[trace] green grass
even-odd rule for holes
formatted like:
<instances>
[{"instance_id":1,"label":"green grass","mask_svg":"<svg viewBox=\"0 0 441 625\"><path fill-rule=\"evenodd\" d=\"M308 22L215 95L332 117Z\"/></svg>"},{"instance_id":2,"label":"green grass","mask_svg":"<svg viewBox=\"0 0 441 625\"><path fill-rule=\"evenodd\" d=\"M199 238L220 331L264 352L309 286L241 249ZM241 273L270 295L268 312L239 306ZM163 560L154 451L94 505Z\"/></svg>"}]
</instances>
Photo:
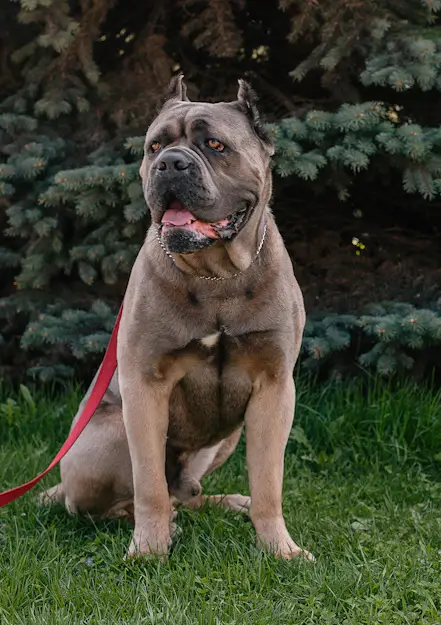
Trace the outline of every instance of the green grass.
<instances>
[{"instance_id":1,"label":"green grass","mask_svg":"<svg viewBox=\"0 0 441 625\"><path fill-rule=\"evenodd\" d=\"M182 531L166 564L153 562L129 564L122 561L132 533L125 523L96 524L70 517L59 507L37 509L34 493L0 510L0 624L14 624L200 624L206 625L313 624L440 624L441 616L441 393L416 387L387 385L374 379L366 388L360 382L322 387L299 381L297 419L286 454L284 505L286 521L294 539L317 556L316 564L278 561L256 549L254 531L248 519L215 508L201 512L180 512L179 521ZM4 389L0 394L0 489L8 488L27 479L44 468L64 438L79 395L72 390L61 399L30 395L26 390L14 395L15 403ZM248 492L244 458L244 442L227 464L204 483L206 492ZM45 488L58 481L56 469L44 481Z\"/></svg>"}]
</instances>

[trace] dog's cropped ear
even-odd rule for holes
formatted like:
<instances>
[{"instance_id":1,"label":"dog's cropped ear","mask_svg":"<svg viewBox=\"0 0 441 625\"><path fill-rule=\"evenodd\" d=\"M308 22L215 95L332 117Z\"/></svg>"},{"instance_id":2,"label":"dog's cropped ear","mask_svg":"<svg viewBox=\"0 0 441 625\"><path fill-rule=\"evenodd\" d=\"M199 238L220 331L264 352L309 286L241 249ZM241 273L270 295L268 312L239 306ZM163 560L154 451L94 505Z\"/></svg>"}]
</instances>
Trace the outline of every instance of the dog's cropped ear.
<instances>
[{"instance_id":1,"label":"dog's cropped ear","mask_svg":"<svg viewBox=\"0 0 441 625\"><path fill-rule=\"evenodd\" d=\"M237 97L238 105L246 114L249 119L251 125L257 135L263 143L271 157L274 153L274 145L271 136L262 123L260 117L256 104L258 99L256 92L251 87L249 83L242 79L238 79L239 87Z\"/></svg>"},{"instance_id":2,"label":"dog's cropped ear","mask_svg":"<svg viewBox=\"0 0 441 625\"><path fill-rule=\"evenodd\" d=\"M184 77L183 73L179 73L172 78L169 85L168 92L167 100L185 101L189 101L187 94L187 88L184 82Z\"/></svg>"}]
</instances>

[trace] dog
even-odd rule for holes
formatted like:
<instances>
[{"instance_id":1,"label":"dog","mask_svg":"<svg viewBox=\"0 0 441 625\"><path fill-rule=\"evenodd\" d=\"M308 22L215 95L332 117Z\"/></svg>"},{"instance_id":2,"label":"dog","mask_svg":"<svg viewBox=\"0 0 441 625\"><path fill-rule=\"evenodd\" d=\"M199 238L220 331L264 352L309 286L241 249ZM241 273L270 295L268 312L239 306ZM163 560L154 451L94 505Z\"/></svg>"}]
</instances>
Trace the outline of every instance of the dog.
<instances>
[{"instance_id":1,"label":"dog","mask_svg":"<svg viewBox=\"0 0 441 625\"><path fill-rule=\"evenodd\" d=\"M82 436L61 462L61 484L42 494L42 502L61 501L70 513L85 513L97 518L130 518L135 525L128 556L167 555L171 544L177 504L197 508L207 502L250 513L260 546L286 560L298 555L311 560L313 555L299 547L288 534L282 512L282 488L285 448L294 417L295 397L293 370L299 353L305 320L303 298L288 254L269 207L272 190L270 159L274 151L272 138L259 120L255 92L241 79L236 101L211 103L189 101L182 75L173 79L167 100L147 131L140 173L145 199L151 214L151 223L129 279L118 337L117 370L101 403ZM251 498L239 494L203 496L200 481L226 461L236 446L245 425L246 455ZM74 418L73 427L93 387L93 381Z\"/></svg>"}]
</instances>

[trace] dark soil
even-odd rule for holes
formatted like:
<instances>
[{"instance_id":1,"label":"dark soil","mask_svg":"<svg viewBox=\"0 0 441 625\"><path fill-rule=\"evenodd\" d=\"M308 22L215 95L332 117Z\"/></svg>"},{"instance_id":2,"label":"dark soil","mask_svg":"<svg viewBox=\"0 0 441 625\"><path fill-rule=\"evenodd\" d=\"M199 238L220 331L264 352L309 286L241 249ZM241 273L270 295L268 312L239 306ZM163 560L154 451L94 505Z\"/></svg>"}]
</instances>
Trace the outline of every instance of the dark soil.
<instances>
[{"instance_id":1,"label":"dark soil","mask_svg":"<svg viewBox=\"0 0 441 625\"><path fill-rule=\"evenodd\" d=\"M441 234L435 227L425 228L410 224L403 227L403 214L398 225L392 211L374 211L366 216L355 217L352 208L335 210L330 205L316 206L317 198L311 198L311 208L306 201L292 202L276 201L273 207L277 222L293 261L296 275L304 295L307 312L322 311L342 312L359 311L369 303L390 300L404 301L421 307L441 305ZM354 238L364 245L364 250L358 247Z\"/></svg>"}]
</instances>

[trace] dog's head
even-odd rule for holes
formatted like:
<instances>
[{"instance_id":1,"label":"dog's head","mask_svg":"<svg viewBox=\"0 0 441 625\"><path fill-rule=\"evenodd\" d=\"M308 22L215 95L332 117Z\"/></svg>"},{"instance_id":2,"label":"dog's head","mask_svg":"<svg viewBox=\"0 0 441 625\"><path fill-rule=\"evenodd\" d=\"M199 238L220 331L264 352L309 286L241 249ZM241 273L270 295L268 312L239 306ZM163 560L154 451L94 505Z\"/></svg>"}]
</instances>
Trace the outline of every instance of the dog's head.
<instances>
[{"instance_id":1,"label":"dog's head","mask_svg":"<svg viewBox=\"0 0 441 625\"><path fill-rule=\"evenodd\" d=\"M237 100L233 102L207 103L191 102L187 99L185 86L181 74L172 81L169 98L147 131L144 156L140 170L145 198L155 224L164 243L171 252L189 253L208 247L218 240L231 240L251 218L255 209L269 200L270 188L269 160L274 151L271 139L260 123L255 103L257 97L247 83L240 80Z\"/></svg>"}]
</instances>

